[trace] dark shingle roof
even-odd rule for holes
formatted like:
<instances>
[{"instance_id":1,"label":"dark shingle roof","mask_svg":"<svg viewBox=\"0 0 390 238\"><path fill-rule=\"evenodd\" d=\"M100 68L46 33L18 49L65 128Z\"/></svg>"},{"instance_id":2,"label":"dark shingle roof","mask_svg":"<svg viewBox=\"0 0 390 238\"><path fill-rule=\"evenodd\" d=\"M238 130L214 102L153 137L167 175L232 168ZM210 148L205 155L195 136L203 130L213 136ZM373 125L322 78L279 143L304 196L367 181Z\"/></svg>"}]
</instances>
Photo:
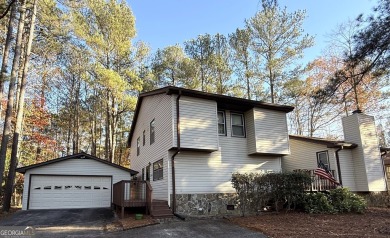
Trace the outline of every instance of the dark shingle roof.
<instances>
[{"instance_id":1,"label":"dark shingle roof","mask_svg":"<svg viewBox=\"0 0 390 238\"><path fill-rule=\"evenodd\" d=\"M84 152L82 152L76 154L62 157L47 161L23 167L17 168L16 171L17 172L24 174L27 170L47 165L71 159L91 159L117 168L120 169L130 172L131 175L134 175L138 173L138 172L111 162L99 158L88 154Z\"/></svg>"}]
</instances>

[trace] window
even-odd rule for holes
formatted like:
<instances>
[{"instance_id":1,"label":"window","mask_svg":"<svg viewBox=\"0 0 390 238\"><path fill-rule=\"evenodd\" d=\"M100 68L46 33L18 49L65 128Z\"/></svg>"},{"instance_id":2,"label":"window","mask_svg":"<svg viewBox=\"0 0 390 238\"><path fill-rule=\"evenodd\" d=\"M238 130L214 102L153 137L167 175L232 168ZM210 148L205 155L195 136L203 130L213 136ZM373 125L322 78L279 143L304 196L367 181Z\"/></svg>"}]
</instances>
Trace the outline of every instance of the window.
<instances>
[{"instance_id":1,"label":"window","mask_svg":"<svg viewBox=\"0 0 390 238\"><path fill-rule=\"evenodd\" d=\"M50 190L51 188L51 186L44 186L45 191L46 190Z\"/></svg>"},{"instance_id":2,"label":"window","mask_svg":"<svg viewBox=\"0 0 390 238\"><path fill-rule=\"evenodd\" d=\"M84 189L89 190L91 189L91 186L84 186Z\"/></svg>"},{"instance_id":3,"label":"window","mask_svg":"<svg viewBox=\"0 0 390 238\"><path fill-rule=\"evenodd\" d=\"M147 166L146 167L146 181L150 181L150 165L149 165Z\"/></svg>"},{"instance_id":4,"label":"window","mask_svg":"<svg viewBox=\"0 0 390 238\"><path fill-rule=\"evenodd\" d=\"M146 133L144 129L143 134L143 146L145 146L146 137Z\"/></svg>"},{"instance_id":5,"label":"window","mask_svg":"<svg viewBox=\"0 0 390 238\"><path fill-rule=\"evenodd\" d=\"M62 186L54 186L54 189L58 190L62 189Z\"/></svg>"},{"instance_id":6,"label":"window","mask_svg":"<svg viewBox=\"0 0 390 238\"><path fill-rule=\"evenodd\" d=\"M94 186L94 189L99 190L100 188L100 186Z\"/></svg>"},{"instance_id":7,"label":"window","mask_svg":"<svg viewBox=\"0 0 390 238\"><path fill-rule=\"evenodd\" d=\"M150 145L154 143L155 141L155 119L153 119L150 123Z\"/></svg>"},{"instance_id":8,"label":"window","mask_svg":"<svg viewBox=\"0 0 390 238\"><path fill-rule=\"evenodd\" d=\"M158 161L154 163L153 164L153 181L159 180L163 179L163 159L162 159Z\"/></svg>"},{"instance_id":9,"label":"window","mask_svg":"<svg viewBox=\"0 0 390 238\"><path fill-rule=\"evenodd\" d=\"M232 132L232 136L239 137L245 137L244 117L243 115L244 114L231 113L231 118Z\"/></svg>"},{"instance_id":10,"label":"window","mask_svg":"<svg viewBox=\"0 0 390 238\"><path fill-rule=\"evenodd\" d=\"M328 151L320 151L322 152L317 152L317 159L318 167L322 167L321 164L325 166L326 169L330 170L330 166L329 162Z\"/></svg>"},{"instance_id":11,"label":"window","mask_svg":"<svg viewBox=\"0 0 390 238\"><path fill-rule=\"evenodd\" d=\"M218 111L218 134L221 135L226 135L226 126L225 113L222 111Z\"/></svg>"},{"instance_id":12,"label":"window","mask_svg":"<svg viewBox=\"0 0 390 238\"><path fill-rule=\"evenodd\" d=\"M140 154L140 137L138 137L137 140L137 156L141 155Z\"/></svg>"},{"instance_id":13,"label":"window","mask_svg":"<svg viewBox=\"0 0 390 238\"><path fill-rule=\"evenodd\" d=\"M145 179L145 170L146 169L142 168L142 173L141 177L142 175L141 180L143 180Z\"/></svg>"}]
</instances>

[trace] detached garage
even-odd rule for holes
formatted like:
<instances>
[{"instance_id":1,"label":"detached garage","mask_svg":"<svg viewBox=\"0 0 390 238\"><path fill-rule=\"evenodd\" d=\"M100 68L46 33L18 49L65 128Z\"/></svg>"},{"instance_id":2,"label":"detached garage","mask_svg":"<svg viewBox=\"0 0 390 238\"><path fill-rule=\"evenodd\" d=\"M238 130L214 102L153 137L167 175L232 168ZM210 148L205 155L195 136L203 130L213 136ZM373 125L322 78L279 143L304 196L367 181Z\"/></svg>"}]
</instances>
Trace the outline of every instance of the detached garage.
<instances>
[{"instance_id":1,"label":"detached garage","mask_svg":"<svg viewBox=\"0 0 390 238\"><path fill-rule=\"evenodd\" d=\"M131 176L137 174L138 172L98 158L85 153L81 153L73 155L59 158L45 162L24 167L18 168L17 172L25 174L22 206L22 210L35 209L88 208L110 207L112 202L112 185L122 180L130 180Z\"/></svg>"}]
</instances>

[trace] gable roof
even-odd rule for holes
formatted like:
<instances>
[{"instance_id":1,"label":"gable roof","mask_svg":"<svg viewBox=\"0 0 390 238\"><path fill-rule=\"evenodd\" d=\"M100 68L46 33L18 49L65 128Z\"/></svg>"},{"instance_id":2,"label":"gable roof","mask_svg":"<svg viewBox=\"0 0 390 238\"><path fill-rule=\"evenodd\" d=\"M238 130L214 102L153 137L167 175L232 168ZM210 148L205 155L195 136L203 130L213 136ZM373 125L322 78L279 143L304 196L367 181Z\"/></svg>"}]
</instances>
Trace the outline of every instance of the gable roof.
<instances>
[{"instance_id":1,"label":"gable roof","mask_svg":"<svg viewBox=\"0 0 390 238\"><path fill-rule=\"evenodd\" d=\"M290 139L294 139L302 141L312 142L313 143L317 143L325 145L329 148L340 148L342 147L346 149L352 149L357 147L357 144L355 144L351 142L347 142L339 140L334 140L321 138L315 137L310 137L298 135L289 135Z\"/></svg>"},{"instance_id":2,"label":"gable roof","mask_svg":"<svg viewBox=\"0 0 390 238\"><path fill-rule=\"evenodd\" d=\"M128 140L128 146L129 148L132 139L135 127L142 102L145 97L161 94L173 95L173 94L198 98L216 101L219 108L240 111L246 111L255 107L267 109L272 110L281 111L287 113L292 111L295 107L290 106L268 103L261 101L257 101L229 96L211 93L177 87L172 86L168 86L159 89L139 94L134 116L132 123Z\"/></svg>"},{"instance_id":3,"label":"gable roof","mask_svg":"<svg viewBox=\"0 0 390 238\"><path fill-rule=\"evenodd\" d=\"M51 164L71 159L91 159L119 169L121 169L128 172L132 175L134 175L138 173L138 172L111 162L99 158L83 152L75 154L58 158L44 162L22 167L16 169L16 173L17 172L24 174L27 170Z\"/></svg>"}]
</instances>

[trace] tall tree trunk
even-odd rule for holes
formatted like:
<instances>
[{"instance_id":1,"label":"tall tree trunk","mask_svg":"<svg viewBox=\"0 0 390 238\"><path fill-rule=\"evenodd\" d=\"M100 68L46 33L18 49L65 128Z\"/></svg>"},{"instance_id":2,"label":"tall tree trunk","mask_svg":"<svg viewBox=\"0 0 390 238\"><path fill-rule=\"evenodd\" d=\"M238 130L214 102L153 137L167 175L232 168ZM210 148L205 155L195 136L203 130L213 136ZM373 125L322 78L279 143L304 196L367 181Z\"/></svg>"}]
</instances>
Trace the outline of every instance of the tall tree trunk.
<instances>
[{"instance_id":1,"label":"tall tree trunk","mask_svg":"<svg viewBox=\"0 0 390 238\"><path fill-rule=\"evenodd\" d=\"M91 145L92 143L91 148L91 155L96 156L96 122L95 118L92 118L91 121Z\"/></svg>"},{"instance_id":2,"label":"tall tree trunk","mask_svg":"<svg viewBox=\"0 0 390 238\"><path fill-rule=\"evenodd\" d=\"M25 48L27 40L28 35L26 31L24 30L22 37L21 53L20 57L19 64L18 76L16 82L17 89L16 90L16 94L14 106L14 110L16 111L18 110L19 100L20 96L21 82L23 76L25 60L26 49ZM25 28L26 30L26 27Z\"/></svg>"},{"instance_id":3,"label":"tall tree trunk","mask_svg":"<svg viewBox=\"0 0 390 238\"><path fill-rule=\"evenodd\" d=\"M245 73L246 83L247 93L247 97L250 101L251 99L250 84L249 70L248 61L246 58L245 63Z\"/></svg>"},{"instance_id":4,"label":"tall tree trunk","mask_svg":"<svg viewBox=\"0 0 390 238\"><path fill-rule=\"evenodd\" d=\"M22 36L24 27L26 9L26 2L22 1L20 8L20 15L16 40L14 57L13 62L11 73L11 77L9 87L7 107L1 144L0 155L0 186L2 185L6 156L7 148L11 133L11 128L13 113L13 108L15 93L15 85L18 69L19 62L21 51ZM1 189L0 192L1 195Z\"/></svg>"},{"instance_id":5,"label":"tall tree trunk","mask_svg":"<svg viewBox=\"0 0 390 238\"><path fill-rule=\"evenodd\" d=\"M12 7L8 24L7 34L5 43L4 48L4 52L3 56L2 63L0 78L0 113L2 110L2 104L1 102L3 97L4 89L4 82L6 78L6 74L8 66L10 47L11 49L12 37L13 39L12 34L14 29L13 26L13 21L16 17L17 11L17 4L18 3L14 2Z\"/></svg>"},{"instance_id":6,"label":"tall tree trunk","mask_svg":"<svg viewBox=\"0 0 390 238\"><path fill-rule=\"evenodd\" d=\"M110 162L112 162L114 161L115 153L116 133L116 129L118 120L118 115L117 110L115 106L115 100L116 99L112 98L111 108L112 108L111 122L110 127L111 127L110 132Z\"/></svg>"},{"instance_id":7,"label":"tall tree trunk","mask_svg":"<svg viewBox=\"0 0 390 238\"><path fill-rule=\"evenodd\" d=\"M106 111L106 115L105 136L105 159L109 161L110 161L110 142L111 134L110 119L111 115L110 102L110 96L108 91L107 93Z\"/></svg>"},{"instance_id":8,"label":"tall tree trunk","mask_svg":"<svg viewBox=\"0 0 390 238\"><path fill-rule=\"evenodd\" d=\"M13 141L12 148L10 166L9 171L6 183L3 205L3 211L9 211L13 191L16 169L18 161L19 137L22 130L22 125L24 110L24 103L26 86L27 82L27 78L31 48L32 43L34 34L35 23L37 8L37 0L34 0L33 7L30 24L29 34L24 65L23 70L22 77L20 81L20 91L19 106L17 109L17 116L15 129L13 137Z\"/></svg>"}]
</instances>

